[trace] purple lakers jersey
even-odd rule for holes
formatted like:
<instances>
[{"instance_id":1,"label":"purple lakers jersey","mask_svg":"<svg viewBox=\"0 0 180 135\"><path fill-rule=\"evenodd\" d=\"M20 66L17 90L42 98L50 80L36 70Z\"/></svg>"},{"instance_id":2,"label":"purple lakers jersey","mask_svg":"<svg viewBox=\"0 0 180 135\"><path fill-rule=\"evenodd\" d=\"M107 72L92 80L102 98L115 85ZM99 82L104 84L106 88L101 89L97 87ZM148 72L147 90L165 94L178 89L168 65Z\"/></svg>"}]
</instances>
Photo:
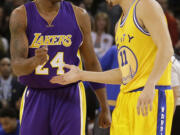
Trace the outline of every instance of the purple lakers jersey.
<instances>
[{"instance_id":1,"label":"purple lakers jersey","mask_svg":"<svg viewBox=\"0 0 180 135\"><path fill-rule=\"evenodd\" d=\"M39 13L36 6L35 2L30 2L26 4L25 5L27 17L27 27L26 32L29 44L29 52L28 57L31 57L35 55L35 51L36 49L41 47L46 46L48 47L48 61L42 65L37 66L35 70L30 74L25 76L21 76L20 78L20 82L29 87L34 88L52 88L65 87L63 86L58 84L52 84L48 81L54 76L60 75L65 73L63 72L68 72L63 67L64 63L78 66L80 62L80 58L78 56L78 50L82 42L82 34L78 25L76 19L72 5L68 2L64 1L60 3L60 7L59 11L57 15L54 19L51 25L48 25L48 24L44 18L41 17Z\"/></svg>"}]
</instances>

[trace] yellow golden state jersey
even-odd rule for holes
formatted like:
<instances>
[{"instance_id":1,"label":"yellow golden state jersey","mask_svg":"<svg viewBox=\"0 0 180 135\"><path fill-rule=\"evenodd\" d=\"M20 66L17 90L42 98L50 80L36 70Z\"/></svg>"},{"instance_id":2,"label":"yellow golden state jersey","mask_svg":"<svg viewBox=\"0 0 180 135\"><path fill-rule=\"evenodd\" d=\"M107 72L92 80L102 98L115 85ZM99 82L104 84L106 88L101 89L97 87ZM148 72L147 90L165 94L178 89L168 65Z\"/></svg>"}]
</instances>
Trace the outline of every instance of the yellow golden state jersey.
<instances>
[{"instance_id":1,"label":"yellow golden state jersey","mask_svg":"<svg viewBox=\"0 0 180 135\"><path fill-rule=\"evenodd\" d=\"M122 72L122 77L123 83L121 87L121 91L126 92L134 90L141 87L145 86L145 85L154 66L155 59L157 51L157 47L153 41L151 36L149 32L146 31L140 26L136 17L136 6L139 0L135 0L132 4L127 16L126 16L124 20L122 20L122 16L120 19L117 25L116 30L116 37L115 37L117 48L118 46L118 56L119 66ZM170 61L164 73L156 85L170 85L171 83L171 63Z\"/></svg>"}]
</instances>

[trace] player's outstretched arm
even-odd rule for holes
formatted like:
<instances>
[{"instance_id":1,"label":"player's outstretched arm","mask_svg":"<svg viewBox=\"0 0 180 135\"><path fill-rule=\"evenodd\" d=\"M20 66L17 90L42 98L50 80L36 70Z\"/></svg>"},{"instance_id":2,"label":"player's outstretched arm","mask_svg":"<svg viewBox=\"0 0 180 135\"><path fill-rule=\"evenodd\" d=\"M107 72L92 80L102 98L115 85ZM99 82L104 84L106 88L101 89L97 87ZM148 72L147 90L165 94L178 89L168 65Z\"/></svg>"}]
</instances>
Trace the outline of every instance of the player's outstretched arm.
<instances>
[{"instance_id":1,"label":"player's outstretched arm","mask_svg":"<svg viewBox=\"0 0 180 135\"><path fill-rule=\"evenodd\" d=\"M102 83L107 84L120 84L122 83L122 79L121 72L119 68L117 68L115 69L110 70L103 72L97 72L81 71L80 74L80 80L94 82Z\"/></svg>"},{"instance_id":2,"label":"player's outstretched arm","mask_svg":"<svg viewBox=\"0 0 180 135\"><path fill-rule=\"evenodd\" d=\"M10 19L10 29L11 35L10 48L12 63L12 68L14 72L17 76L26 75L32 73L36 66L43 63L43 62L47 60L46 53L47 55L47 49L45 48L36 49L35 54L37 55L35 56L30 58L26 58L28 57L28 40L26 34L26 24L27 26L26 19L26 13L25 8L26 7L23 6L19 7L12 12Z\"/></svg>"},{"instance_id":3,"label":"player's outstretched arm","mask_svg":"<svg viewBox=\"0 0 180 135\"><path fill-rule=\"evenodd\" d=\"M139 4L137 6L137 15L139 20L145 27L149 32L154 42L157 46L157 53L155 59L154 65L151 73L149 77L142 93L139 99L137 109L138 109L138 113L142 112L143 115L147 115L148 110L148 106L150 103L150 107L152 110L152 105L154 96L154 92L155 86L160 79L164 72L168 64L169 63L174 52L173 51L171 39L169 34L168 27L166 21L165 16L161 7L155 0L140 0Z\"/></svg>"},{"instance_id":4,"label":"player's outstretched arm","mask_svg":"<svg viewBox=\"0 0 180 135\"><path fill-rule=\"evenodd\" d=\"M121 84L122 81L121 72L119 68L110 70L103 72L84 71L81 70L77 67L73 65L71 65L65 64L64 67L70 70L70 71L62 75L53 77L51 80L52 83L56 83L64 85L72 83L79 81L85 81L101 83L108 84Z\"/></svg>"}]
</instances>

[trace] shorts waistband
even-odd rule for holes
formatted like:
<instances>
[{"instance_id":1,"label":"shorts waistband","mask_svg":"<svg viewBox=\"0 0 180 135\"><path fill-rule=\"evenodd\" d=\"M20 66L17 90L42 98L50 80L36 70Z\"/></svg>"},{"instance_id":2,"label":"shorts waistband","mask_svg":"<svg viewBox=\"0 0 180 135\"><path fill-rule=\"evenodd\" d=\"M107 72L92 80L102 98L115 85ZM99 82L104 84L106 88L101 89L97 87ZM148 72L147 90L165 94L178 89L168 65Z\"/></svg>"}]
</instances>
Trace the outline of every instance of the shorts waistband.
<instances>
[{"instance_id":1,"label":"shorts waistband","mask_svg":"<svg viewBox=\"0 0 180 135\"><path fill-rule=\"evenodd\" d=\"M61 91L65 90L75 88L78 86L78 83L72 83L74 84L65 85L62 87L56 87L52 88L54 87L50 88L36 88L28 86L26 86L29 90L40 91L54 91L63 90Z\"/></svg>"},{"instance_id":2,"label":"shorts waistband","mask_svg":"<svg viewBox=\"0 0 180 135\"><path fill-rule=\"evenodd\" d=\"M157 85L159 86L155 86L155 89L157 89L161 91L167 90L171 90L172 88L170 85L166 86L161 86ZM143 87L141 87L139 88L128 92L132 93L130 92L136 92L141 91L145 88Z\"/></svg>"}]
</instances>

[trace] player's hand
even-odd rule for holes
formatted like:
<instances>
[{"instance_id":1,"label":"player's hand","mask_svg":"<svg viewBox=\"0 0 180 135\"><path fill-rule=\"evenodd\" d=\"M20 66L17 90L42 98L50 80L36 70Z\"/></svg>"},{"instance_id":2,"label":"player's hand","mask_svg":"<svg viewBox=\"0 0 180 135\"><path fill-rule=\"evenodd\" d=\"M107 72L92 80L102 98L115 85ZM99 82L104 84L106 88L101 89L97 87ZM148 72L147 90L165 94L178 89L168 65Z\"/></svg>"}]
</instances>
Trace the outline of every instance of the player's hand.
<instances>
[{"instance_id":1,"label":"player's hand","mask_svg":"<svg viewBox=\"0 0 180 135\"><path fill-rule=\"evenodd\" d=\"M139 97L137 105L137 109L138 115L142 114L143 116L147 116L149 111L152 111L153 107L153 102L155 94L155 85L151 85L147 84L148 85L145 85L144 89Z\"/></svg>"},{"instance_id":2,"label":"player's hand","mask_svg":"<svg viewBox=\"0 0 180 135\"><path fill-rule=\"evenodd\" d=\"M35 57L34 55L35 61L35 62L37 65L41 65L45 63L48 59L48 49L45 45L44 47L36 49L35 52Z\"/></svg>"},{"instance_id":3,"label":"player's hand","mask_svg":"<svg viewBox=\"0 0 180 135\"><path fill-rule=\"evenodd\" d=\"M51 83L55 83L59 84L64 85L70 84L76 82L80 80L80 73L81 71L77 66L66 64L65 63L64 68L70 69L68 70L70 71L66 73L59 76L57 76L53 77L50 81Z\"/></svg>"},{"instance_id":4,"label":"player's hand","mask_svg":"<svg viewBox=\"0 0 180 135\"><path fill-rule=\"evenodd\" d=\"M104 111L102 110L99 115L99 127L102 128L106 128L110 127L111 123L111 115L109 110Z\"/></svg>"}]
</instances>

